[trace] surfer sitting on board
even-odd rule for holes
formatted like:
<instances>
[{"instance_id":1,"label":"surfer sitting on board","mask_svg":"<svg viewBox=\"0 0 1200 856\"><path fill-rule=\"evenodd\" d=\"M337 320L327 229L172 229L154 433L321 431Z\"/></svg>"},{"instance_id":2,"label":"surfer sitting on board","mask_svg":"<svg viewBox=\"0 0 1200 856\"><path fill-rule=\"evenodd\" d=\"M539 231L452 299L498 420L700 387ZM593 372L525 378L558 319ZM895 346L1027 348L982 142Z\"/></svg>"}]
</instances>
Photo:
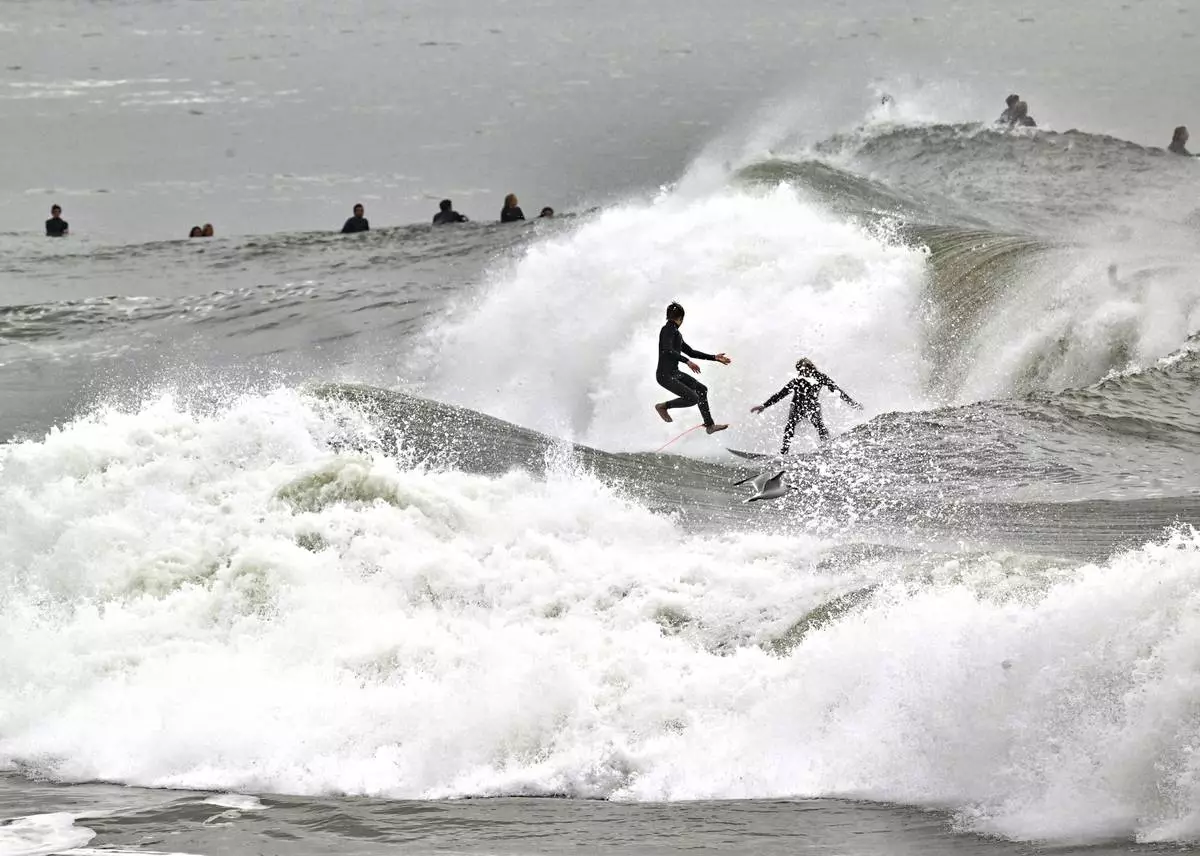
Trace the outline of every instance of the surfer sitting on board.
<instances>
[{"instance_id":1,"label":"surfer sitting on board","mask_svg":"<svg viewBox=\"0 0 1200 856\"><path fill-rule=\"evenodd\" d=\"M842 400L859 410L862 406L856 402L827 376L818 370L810 360L803 358L796 363L797 377L761 405L751 408L751 412L757 414L781 400L791 392L793 396L789 416L785 426L780 454L787 454L799 420L806 417L817 430L822 440L828 439L829 433L823 422L819 397L822 386L840 394Z\"/></svg>"},{"instance_id":2,"label":"surfer sitting on board","mask_svg":"<svg viewBox=\"0 0 1200 856\"><path fill-rule=\"evenodd\" d=\"M685 311L680 304L673 302L666 309L666 322L660 332L658 361L656 379L659 384L679 397L655 405L656 410L665 423L674 421L668 411L672 409L699 406L707 433L712 434L726 429L728 424L715 424L710 412L706 386L698 381L683 374L677 365L682 361L696 374L700 374L700 368L690 357L701 360L711 360L726 365L730 364L730 358L723 353L712 355L695 350L684 341L679 329L683 322Z\"/></svg>"}]
</instances>

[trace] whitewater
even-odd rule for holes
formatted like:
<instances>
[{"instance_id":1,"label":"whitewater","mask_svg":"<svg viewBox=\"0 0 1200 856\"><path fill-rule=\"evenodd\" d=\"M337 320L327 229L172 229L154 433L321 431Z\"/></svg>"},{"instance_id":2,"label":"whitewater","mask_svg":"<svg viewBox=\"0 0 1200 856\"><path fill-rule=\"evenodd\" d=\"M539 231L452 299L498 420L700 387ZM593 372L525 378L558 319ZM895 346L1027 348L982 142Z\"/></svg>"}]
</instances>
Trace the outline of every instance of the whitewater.
<instances>
[{"instance_id":1,"label":"whitewater","mask_svg":"<svg viewBox=\"0 0 1200 856\"><path fill-rule=\"evenodd\" d=\"M36 442L5 447L5 484L2 762L37 775L173 788L422 798L519 794L638 800L723 799L839 795L956 808L965 827L1023 838L1120 835L1167 841L1196 834L1193 700L1200 538L1189 528L1100 564L1028 563L1011 554L838 558L836 544L761 530L702 535L642 508L560 455L543 481L517 471L497 478L403 466L395 457L329 454L324 407L291 390L233 400L216 414L190 413L167 395L134 413L98 412ZM821 614L852 592L854 605Z\"/></svg>"}]
</instances>

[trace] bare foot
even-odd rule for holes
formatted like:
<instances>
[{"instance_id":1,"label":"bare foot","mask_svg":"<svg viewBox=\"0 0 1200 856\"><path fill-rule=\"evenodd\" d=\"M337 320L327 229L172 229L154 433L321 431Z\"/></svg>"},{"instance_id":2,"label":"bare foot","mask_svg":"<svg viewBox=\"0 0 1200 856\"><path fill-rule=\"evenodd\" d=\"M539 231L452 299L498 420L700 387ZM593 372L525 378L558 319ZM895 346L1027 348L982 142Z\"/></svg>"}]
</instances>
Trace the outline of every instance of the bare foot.
<instances>
[{"instance_id":1,"label":"bare foot","mask_svg":"<svg viewBox=\"0 0 1200 856\"><path fill-rule=\"evenodd\" d=\"M660 403L655 405L655 410L664 422L672 422L673 420L666 407L666 403Z\"/></svg>"},{"instance_id":2,"label":"bare foot","mask_svg":"<svg viewBox=\"0 0 1200 856\"><path fill-rule=\"evenodd\" d=\"M708 434L713 434L725 430L729 427L728 424L714 424L705 427Z\"/></svg>"}]
</instances>

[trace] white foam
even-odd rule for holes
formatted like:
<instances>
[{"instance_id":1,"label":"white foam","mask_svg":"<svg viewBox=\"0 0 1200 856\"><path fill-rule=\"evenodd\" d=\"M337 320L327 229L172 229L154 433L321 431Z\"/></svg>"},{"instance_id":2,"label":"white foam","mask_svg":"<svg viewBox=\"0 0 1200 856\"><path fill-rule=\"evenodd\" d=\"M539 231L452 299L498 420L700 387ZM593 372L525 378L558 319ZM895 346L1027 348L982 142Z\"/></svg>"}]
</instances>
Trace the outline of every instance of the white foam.
<instances>
[{"instance_id":1,"label":"white foam","mask_svg":"<svg viewBox=\"0 0 1200 856\"><path fill-rule=\"evenodd\" d=\"M700 417L695 410L678 412L679 425L662 425L651 405L672 396L656 384L657 337L668 301L679 300L688 309L683 335L694 348L731 354L732 366L701 362L716 420L735 424L721 440L744 448L777 447L786 405L754 419L747 412L793 378L796 359L806 354L867 407L864 413L847 410L830 397L828 419L842 429L886 410L918 408L924 401L921 392L919 303L924 279L924 255L836 221L786 188L760 193L727 191L695 198L675 194L607 211L570 234L535 245L507 269L497 271L491 287L476 305L458 307L436 332L431 387L437 394L527 426L613 450L651 450ZM676 446L680 450L721 447L701 434ZM812 440L802 431L800 447Z\"/></svg>"},{"instance_id":2,"label":"white foam","mask_svg":"<svg viewBox=\"0 0 1200 856\"><path fill-rule=\"evenodd\" d=\"M17 818L0 825L0 856L40 856L44 854L52 854L87 844L96 834L91 830L75 825L76 816L65 813L48 813Z\"/></svg>"},{"instance_id":3,"label":"white foam","mask_svg":"<svg viewBox=\"0 0 1200 856\"><path fill-rule=\"evenodd\" d=\"M821 563L827 547L806 537L762 533L690 534L567 465L543 482L517 472L499 478L400 469L393 460L331 455L321 440L332 424L294 392L243 398L216 414L188 414L166 397L133 413L103 412L35 442L4 447L0 485L0 700L0 764L40 765L65 779L249 792L372 794L399 797L552 793L635 800L842 795L954 807L966 827L1021 838L1192 838L1200 835L1196 702L1200 689L1200 536L1188 531L1097 566L1057 567L1008 555ZM768 651L810 609L867 584L879 589L859 610L809 632L788 655ZM66 815L44 829L71 830Z\"/></svg>"}]
</instances>

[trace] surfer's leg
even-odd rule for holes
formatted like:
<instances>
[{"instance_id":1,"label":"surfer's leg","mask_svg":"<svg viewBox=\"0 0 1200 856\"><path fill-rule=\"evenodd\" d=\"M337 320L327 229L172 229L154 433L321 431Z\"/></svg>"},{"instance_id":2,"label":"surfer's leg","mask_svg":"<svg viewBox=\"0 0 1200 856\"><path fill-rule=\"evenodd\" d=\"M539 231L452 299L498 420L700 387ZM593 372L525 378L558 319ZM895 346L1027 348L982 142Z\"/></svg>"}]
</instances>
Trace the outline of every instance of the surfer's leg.
<instances>
[{"instance_id":1,"label":"surfer's leg","mask_svg":"<svg viewBox=\"0 0 1200 856\"><path fill-rule=\"evenodd\" d=\"M823 421L821 410L817 407L808 414L809 421L818 431L821 440L827 440L831 436Z\"/></svg>"},{"instance_id":2,"label":"surfer's leg","mask_svg":"<svg viewBox=\"0 0 1200 856\"><path fill-rule=\"evenodd\" d=\"M698 406L705 426L712 426L714 421L711 415L707 394L707 387L696 379L680 373L677 378L679 383L693 392L695 402Z\"/></svg>"},{"instance_id":3,"label":"surfer's leg","mask_svg":"<svg viewBox=\"0 0 1200 856\"><path fill-rule=\"evenodd\" d=\"M656 378L660 386L675 394L677 398L664 403L664 409L670 409L690 407L698 404L698 397L693 389L686 383L687 378L680 373L665 376L661 375Z\"/></svg>"},{"instance_id":4,"label":"surfer's leg","mask_svg":"<svg viewBox=\"0 0 1200 856\"><path fill-rule=\"evenodd\" d=\"M780 454L785 456L789 452L791 440L792 440L801 414L798 408L792 407L789 411L789 415L784 428L783 436Z\"/></svg>"}]
</instances>

